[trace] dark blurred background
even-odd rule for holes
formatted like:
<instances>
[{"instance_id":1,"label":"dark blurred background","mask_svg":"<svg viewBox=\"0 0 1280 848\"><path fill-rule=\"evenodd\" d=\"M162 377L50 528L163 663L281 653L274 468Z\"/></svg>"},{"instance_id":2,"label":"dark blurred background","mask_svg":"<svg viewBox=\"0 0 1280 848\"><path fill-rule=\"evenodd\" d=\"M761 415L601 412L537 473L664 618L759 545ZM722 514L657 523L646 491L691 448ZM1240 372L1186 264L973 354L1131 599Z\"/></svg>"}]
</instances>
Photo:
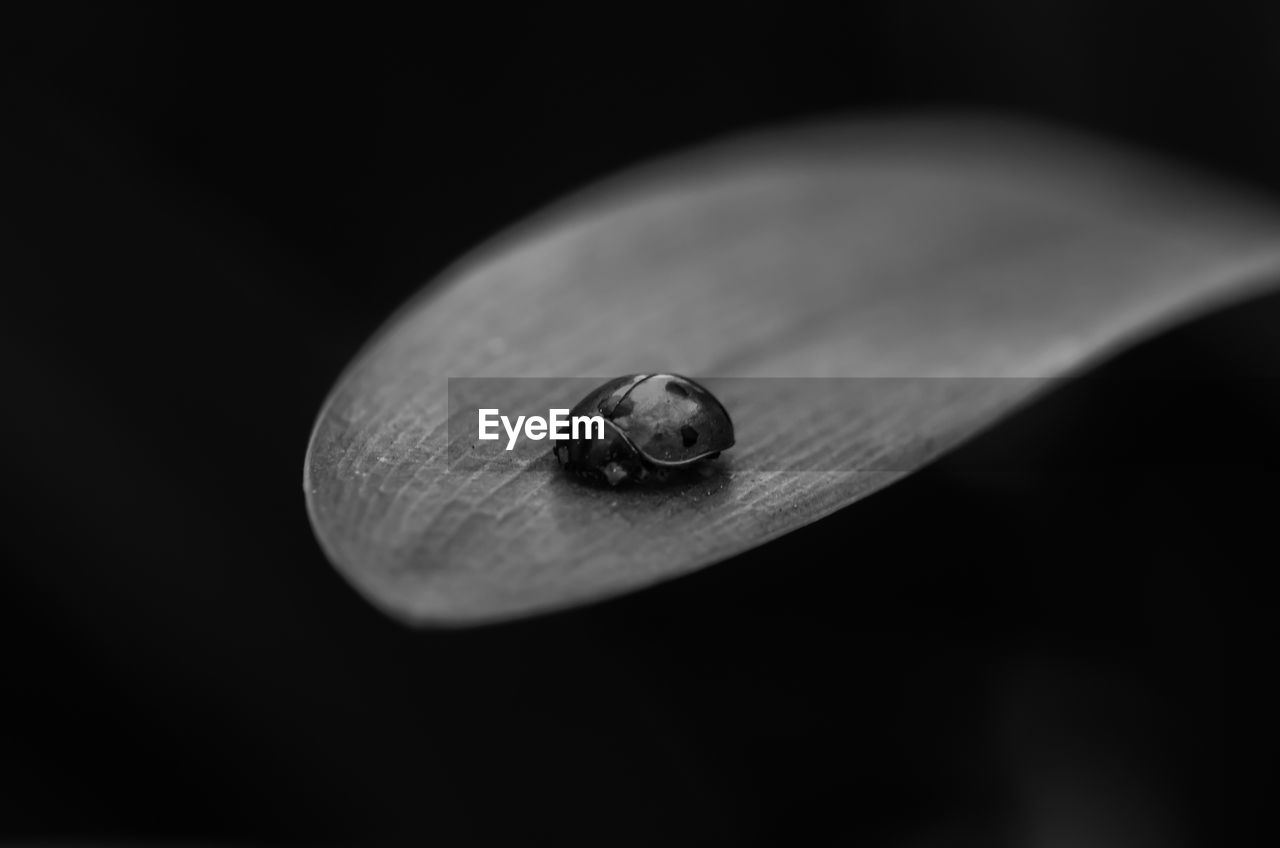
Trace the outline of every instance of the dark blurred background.
<instances>
[{"instance_id":1,"label":"dark blurred background","mask_svg":"<svg viewBox=\"0 0 1280 848\"><path fill-rule=\"evenodd\" d=\"M1275 560L1280 297L1240 306L1143 345L921 474L829 519L720 567L616 602L526 623L455 633L411 632L379 616L331 570L310 534L301 493L302 458L312 420L337 372L392 308L476 243L566 192L631 163L739 128L818 114L936 107L1004 110L1108 134L1280 197L1280 7L1264 2L1181 9L1166 3L1002 2L861 3L837 18L738 9L724 19L638 8L604 17L484 8L469 16L420 4L413 12L31 6L0 24L0 345L5 377L0 433L4 526L0 553L0 840L407 844L1222 845L1260 842L1261 771L1274 741L1267 572Z\"/></svg>"}]
</instances>

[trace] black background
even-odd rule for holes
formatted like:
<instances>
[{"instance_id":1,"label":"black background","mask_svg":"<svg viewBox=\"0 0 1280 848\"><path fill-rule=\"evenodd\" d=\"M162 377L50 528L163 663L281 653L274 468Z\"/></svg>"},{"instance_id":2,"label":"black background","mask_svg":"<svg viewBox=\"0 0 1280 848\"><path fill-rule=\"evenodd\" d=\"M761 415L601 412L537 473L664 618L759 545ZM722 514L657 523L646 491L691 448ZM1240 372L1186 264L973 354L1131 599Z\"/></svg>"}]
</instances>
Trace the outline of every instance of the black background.
<instances>
[{"instance_id":1,"label":"black background","mask_svg":"<svg viewBox=\"0 0 1280 848\"><path fill-rule=\"evenodd\" d=\"M1163 151L1247 185L1280 194L1280 16L1269 3L1204 8L1009 1L851 6L839 20L738 9L722 20L637 8L603 17L482 9L467 18L422 6L415 12L50 9L20 14L3 27L0 153L4 532L0 547L0 838L395 844L761 844L1028 845L1069 827L1165 845L1254 841L1259 766L1275 740L1261 692L1270 671L1265 570L1274 560L1279 297L1236 308L1139 347L1105 369L1106 382L1073 386L923 473L825 521L717 568L625 599L537 621L460 633L411 632L379 616L326 564L307 527L299 478L310 423L338 370L392 308L469 247L567 191L640 159L739 128L817 113L978 107L1046 118Z\"/></svg>"}]
</instances>

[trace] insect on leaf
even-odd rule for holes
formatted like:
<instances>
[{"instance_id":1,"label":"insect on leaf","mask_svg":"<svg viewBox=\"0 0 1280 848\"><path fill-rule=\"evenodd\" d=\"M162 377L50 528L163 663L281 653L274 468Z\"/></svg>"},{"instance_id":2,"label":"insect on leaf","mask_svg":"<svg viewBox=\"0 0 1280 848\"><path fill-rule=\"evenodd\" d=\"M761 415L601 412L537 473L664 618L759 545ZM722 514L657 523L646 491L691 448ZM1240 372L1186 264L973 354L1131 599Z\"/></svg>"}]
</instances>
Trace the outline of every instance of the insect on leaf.
<instances>
[{"instance_id":1,"label":"insect on leaf","mask_svg":"<svg viewBox=\"0 0 1280 848\"><path fill-rule=\"evenodd\" d=\"M305 492L316 535L335 566L377 606L405 622L435 626L467 625L540 613L621 594L723 560L847 506L919 467L1044 391L1054 378L1073 375L1114 351L1197 313L1250 294L1280 279L1280 213L1260 200L1099 142L1009 122L922 118L833 123L732 139L642 168L578 194L470 254L393 316L342 374L318 417L305 463ZM737 445L698 474L667 486L586 486L560 470L544 441L522 454L478 450L450 387L487 377L520 412L571 406L592 386L621 374L686 373L714 391L734 417Z\"/></svg>"}]
</instances>

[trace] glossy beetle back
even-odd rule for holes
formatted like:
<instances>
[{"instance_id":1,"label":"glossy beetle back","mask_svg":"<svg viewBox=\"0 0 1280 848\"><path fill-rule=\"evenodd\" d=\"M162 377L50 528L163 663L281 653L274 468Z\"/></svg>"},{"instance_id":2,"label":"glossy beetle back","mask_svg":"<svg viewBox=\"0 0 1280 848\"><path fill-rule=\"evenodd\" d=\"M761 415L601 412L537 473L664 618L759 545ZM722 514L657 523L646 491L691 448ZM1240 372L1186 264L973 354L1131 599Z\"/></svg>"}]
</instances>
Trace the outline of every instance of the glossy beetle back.
<instances>
[{"instance_id":1,"label":"glossy beetle back","mask_svg":"<svg viewBox=\"0 0 1280 848\"><path fill-rule=\"evenodd\" d=\"M689 378L672 374L640 374L616 378L593 390L572 409L570 417L601 415L607 423L605 439L571 439L555 451L567 468L592 476L601 477L614 484L629 477L643 477L647 466L662 469L683 467L717 455L734 444L733 425L726 409L707 389Z\"/></svg>"},{"instance_id":2,"label":"glossy beetle back","mask_svg":"<svg viewBox=\"0 0 1280 848\"><path fill-rule=\"evenodd\" d=\"M646 460L654 464L670 466L685 465L720 452L734 445L733 424L722 404L706 389L690 379L676 375L657 374L635 382L627 393L614 405L608 418L622 431Z\"/></svg>"}]
</instances>

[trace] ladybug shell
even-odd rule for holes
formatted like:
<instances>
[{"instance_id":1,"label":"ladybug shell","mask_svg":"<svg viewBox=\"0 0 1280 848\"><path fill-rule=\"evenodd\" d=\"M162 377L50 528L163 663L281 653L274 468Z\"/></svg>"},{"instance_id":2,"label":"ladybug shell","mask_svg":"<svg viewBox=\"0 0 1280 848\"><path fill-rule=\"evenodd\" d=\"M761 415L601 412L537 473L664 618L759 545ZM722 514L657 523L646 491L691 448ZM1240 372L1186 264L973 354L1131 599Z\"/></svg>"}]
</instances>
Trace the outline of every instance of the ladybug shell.
<instances>
[{"instance_id":1,"label":"ladybug shell","mask_svg":"<svg viewBox=\"0 0 1280 848\"><path fill-rule=\"evenodd\" d=\"M606 422L606 445L600 445L598 440L573 440L568 443L568 456L598 469L592 454L608 455L621 461L627 452L622 440L647 463L662 467L680 467L719 453L735 444L733 426L725 407L707 389L687 377L671 374L640 374L611 380L590 393L572 409L570 416L602 415ZM598 444L576 445L574 441Z\"/></svg>"}]
</instances>

